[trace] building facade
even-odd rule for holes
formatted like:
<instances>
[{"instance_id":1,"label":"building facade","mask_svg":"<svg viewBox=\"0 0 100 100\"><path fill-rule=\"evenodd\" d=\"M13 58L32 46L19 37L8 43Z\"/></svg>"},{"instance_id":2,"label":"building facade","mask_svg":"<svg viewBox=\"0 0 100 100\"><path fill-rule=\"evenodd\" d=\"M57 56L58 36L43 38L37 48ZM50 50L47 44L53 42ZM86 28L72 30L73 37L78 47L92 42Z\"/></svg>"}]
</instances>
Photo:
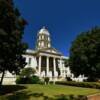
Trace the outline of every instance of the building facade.
<instances>
[{"instance_id":1,"label":"building facade","mask_svg":"<svg viewBox=\"0 0 100 100\"><path fill-rule=\"evenodd\" d=\"M40 78L45 77L50 77L51 80L56 79L54 80L58 80L58 77L60 80L60 78L64 79L65 78L68 71L65 65L66 58L67 59L69 58L64 56L63 57L62 53L59 52L59 51L52 47L51 42L50 34L48 30L44 27L37 33L37 37L36 46L35 50L30 50L30 49L25 52L27 53L22 56L25 57L27 63L26 67L31 67L35 69L36 71L36 75L40 77Z\"/></svg>"},{"instance_id":2,"label":"building facade","mask_svg":"<svg viewBox=\"0 0 100 100\"><path fill-rule=\"evenodd\" d=\"M26 50L26 53L22 55L26 59L26 63L27 63L25 67L31 67L35 69L36 71L36 75L40 77L41 79L45 77L49 77L50 79L50 80L54 81L58 81L65 80L66 75L67 76L72 78L72 80L77 81L82 81L84 78L84 76L80 76L77 78L75 78L73 74L72 75L68 66L67 68L65 63L68 58L69 57L63 56L63 54L54 48L52 47L50 35L49 31L44 27L37 33L36 47L35 50L30 49ZM7 72L6 71L4 78L3 84L15 84L16 79L16 75L12 75L11 73ZM1 78L1 74L0 76Z\"/></svg>"}]
</instances>

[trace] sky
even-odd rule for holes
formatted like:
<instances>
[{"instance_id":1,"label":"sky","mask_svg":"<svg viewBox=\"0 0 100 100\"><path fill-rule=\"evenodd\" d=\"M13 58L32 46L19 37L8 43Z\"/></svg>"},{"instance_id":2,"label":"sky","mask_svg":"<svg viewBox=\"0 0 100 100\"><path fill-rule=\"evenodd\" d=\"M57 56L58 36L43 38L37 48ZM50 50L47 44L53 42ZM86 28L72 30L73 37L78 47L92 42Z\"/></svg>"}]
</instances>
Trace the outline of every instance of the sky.
<instances>
[{"instance_id":1,"label":"sky","mask_svg":"<svg viewBox=\"0 0 100 100\"><path fill-rule=\"evenodd\" d=\"M27 42L29 46L30 49L34 49L35 47L37 32L44 26L49 30L51 37L52 43L52 47L56 48L58 51L62 52L65 56L69 56L70 54L70 48L72 44L72 40L73 41L76 39L77 35L81 33L89 30L93 27L98 26L100 26L100 0L14 0L14 3L21 13L22 17L28 22L28 24L25 28L25 32L23 37L23 41Z\"/></svg>"}]
</instances>

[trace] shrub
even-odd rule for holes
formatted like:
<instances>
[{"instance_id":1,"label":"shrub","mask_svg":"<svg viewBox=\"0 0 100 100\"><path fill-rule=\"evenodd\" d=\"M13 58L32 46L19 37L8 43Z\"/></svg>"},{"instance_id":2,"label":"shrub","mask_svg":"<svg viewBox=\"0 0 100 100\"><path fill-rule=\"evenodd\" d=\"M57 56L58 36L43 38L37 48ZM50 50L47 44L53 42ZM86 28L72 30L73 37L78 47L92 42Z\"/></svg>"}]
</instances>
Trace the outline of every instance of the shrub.
<instances>
[{"instance_id":1,"label":"shrub","mask_svg":"<svg viewBox=\"0 0 100 100\"><path fill-rule=\"evenodd\" d=\"M89 77L83 81L87 82L96 82L100 79L94 78Z\"/></svg>"},{"instance_id":2,"label":"shrub","mask_svg":"<svg viewBox=\"0 0 100 100\"><path fill-rule=\"evenodd\" d=\"M40 80L39 77L34 75L35 73L35 69L34 69L30 67L26 67L28 68L24 68L20 73L16 80L16 84L35 84L39 83Z\"/></svg>"},{"instance_id":3,"label":"shrub","mask_svg":"<svg viewBox=\"0 0 100 100\"><path fill-rule=\"evenodd\" d=\"M66 76L66 80L68 81L72 81L72 79L71 78Z\"/></svg>"},{"instance_id":4,"label":"shrub","mask_svg":"<svg viewBox=\"0 0 100 100\"><path fill-rule=\"evenodd\" d=\"M29 77L24 77L26 78L22 77L18 77L16 80L16 84L31 84L32 83L32 79Z\"/></svg>"},{"instance_id":5,"label":"shrub","mask_svg":"<svg viewBox=\"0 0 100 100\"><path fill-rule=\"evenodd\" d=\"M16 82L16 84L36 84L40 82L40 81L39 77L34 75L35 76L29 77L19 77L21 76L17 77Z\"/></svg>"},{"instance_id":6,"label":"shrub","mask_svg":"<svg viewBox=\"0 0 100 100\"><path fill-rule=\"evenodd\" d=\"M74 86L79 87L92 88L100 89L100 83L92 82L76 82L72 81L70 82L66 81L68 82L64 81L60 81L56 82L56 84L65 85Z\"/></svg>"},{"instance_id":7,"label":"shrub","mask_svg":"<svg viewBox=\"0 0 100 100\"><path fill-rule=\"evenodd\" d=\"M49 77L45 77L44 80L44 81L47 85L49 82Z\"/></svg>"},{"instance_id":8,"label":"shrub","mask_svg":"<svg viewBox=\"0 0 100 100\"><path fill-rule=\"evenodd\" d=\"M32 83L35 84L40 83L40 81L39 77L34 75L33 77L32 75Z\"/></svg>"}]
</instances>

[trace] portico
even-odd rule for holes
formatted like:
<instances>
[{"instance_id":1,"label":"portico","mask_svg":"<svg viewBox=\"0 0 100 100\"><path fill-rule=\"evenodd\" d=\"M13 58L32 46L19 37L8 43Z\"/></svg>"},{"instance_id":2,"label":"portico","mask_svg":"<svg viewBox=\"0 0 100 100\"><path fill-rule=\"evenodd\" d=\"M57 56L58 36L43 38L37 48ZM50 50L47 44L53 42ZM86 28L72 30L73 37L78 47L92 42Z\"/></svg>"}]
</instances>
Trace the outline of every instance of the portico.
<instances>
[{"instance_id":1,"label":"portico","mask_svg":"<svg viewBox=\"0 0 100 100\"><path fill-rule=\"evenodd\" d=\"M47 54L49 53L47 52L43 53L39 53L38 56L38 70L37 68L38 72L38 75L41 77L54 77L52 78L57 77L58 77L62 75L61 69L59 68L63 65L62 62L61 55L57 54L52 54L54 53L50 54L51 53ZM44 75L43 73L44 71ZM43 63L44 62L46 63Z\"/></svg>"}]
</instances>

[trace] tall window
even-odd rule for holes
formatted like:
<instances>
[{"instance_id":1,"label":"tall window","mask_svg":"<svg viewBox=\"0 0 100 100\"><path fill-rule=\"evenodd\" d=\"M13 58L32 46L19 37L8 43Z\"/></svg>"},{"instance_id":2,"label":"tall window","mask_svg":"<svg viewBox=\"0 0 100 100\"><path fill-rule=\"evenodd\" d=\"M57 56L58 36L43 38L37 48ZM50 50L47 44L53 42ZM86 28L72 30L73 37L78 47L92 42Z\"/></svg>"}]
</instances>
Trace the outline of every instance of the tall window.
<instances>
[{"instance_id":1,"label":"tall window","mask_svg":"<svg viewBox=\"0 0 100 100\"><path fill-rule=\"evenodd\" d=\"M50 41L50 38L48 36L48 41Z\"/></svg>"},{"instance_id":2,"label":"tall window","mask_svg":"<svg viewBox=\"0 0 100 100\"><path fill-rule=\"evenodd\" d=\"M39 36L39 40L41 40L41 36Z\"/></svg>"},{"instance_id":3,"label":"tall window","mask_svg":"<svg viewBox=\"0 0 100 100\"><path fill-rule=\"evenodd\" d=\"M42 40L41 45L43 48L44 46L44 42Z\"/></svg>"},{"instance_id":4,"label":"tall window","mask_svg":"<svg viewBox=\"0 0 100 100\"><path fill-rule=\"evenodd\" d=\"M44 39L44 35L42 35L42 39Z\"/></svg>"},{"instance_id":5,"label":"tall window","mask_svg":"<svg viewBox=\"0 0 100 100\"><path fill-rule=\"evenodd\" d=\"M39 47L41 45L39 41Z\"/></svg>"},{"instance_id":6,"label":"tall window","mask_svg":"<svg viewBox=\"0 0 100 100\"><path fill-rule=\"evenodd\" d=\"M26 57L23 57L25 60L26 63Z\"/></svg>"},{"instance_id":7,"label":"tall window","mask_svg":"<svg viewBox=\"0 0 100 100\"><path fill-rule=\"evenodd\" d=\"M50 47L50 43L48 43L48 47Z\"/></svg>"},{"instance_id":8,"label":"tall window","mask_svg":"<svg viewBox=\"0 0 100 100\"><path fill-rule=\"evenodd\" d=\"M31 64L31 60L33 59L29 58L29 64L28 62L29 66Z\"/></svg>"}]
</instances>

